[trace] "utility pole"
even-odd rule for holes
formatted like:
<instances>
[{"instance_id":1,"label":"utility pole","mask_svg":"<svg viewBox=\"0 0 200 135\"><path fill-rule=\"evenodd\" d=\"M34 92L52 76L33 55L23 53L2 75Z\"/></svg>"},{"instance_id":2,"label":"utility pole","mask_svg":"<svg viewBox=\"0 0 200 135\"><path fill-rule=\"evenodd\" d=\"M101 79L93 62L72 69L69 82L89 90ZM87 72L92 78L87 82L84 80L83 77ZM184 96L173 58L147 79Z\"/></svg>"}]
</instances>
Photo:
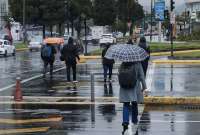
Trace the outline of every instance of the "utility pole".
<instances>
[{"instance_id":1,"label":"utility pole","mask_svg":"<svg viewBox=\"0 0 200 135\"><path fill-rule=\"evenodd\" d=\"M174 11L175 5L174 7L175 3L174 0L170 0L170 9L171 13L170 17L171 15L170 20L170 33L171 47L171 57L173 57L174 56L173 51L173 22L172 22L174 18L173 9Z\"/></svg>"},{"instance_id":2,"label":"utility pole","mask_svg":"<svg viewBox=\"0 0 200 135\"><path fill-rule=\"evenodd\" d=\"M187 34L185 33L186 31L185 32L186 28L186 19L187 21L186 16L186 10L185 8L184 19L184 36Z\"/></svg>"},{"instance_id":3,"label":"utility pole","mask_svg":"<svg viewBox=\"0 0 200 135\"><path fill-rule=\"evenodd\" d=\"M152 12L153 8L153 0L151 0L151 23L150 36L150 43L152 40L152 16L153 10Z\"/></svg>"},{"instance_id":4,"label":"utility pole","mask_svg":"<svg viewBox=\"0 0 200 135\"><path fill-rule=\"evenodd\" d=\"M23 0L23 22L24 36L24 44L26 41L27 36L26 31L26 21L25 23L26 19L26 13L24 12L26 12L25 8L26 4L26 2L27 1Z\"/></svg>"}]
</instances>

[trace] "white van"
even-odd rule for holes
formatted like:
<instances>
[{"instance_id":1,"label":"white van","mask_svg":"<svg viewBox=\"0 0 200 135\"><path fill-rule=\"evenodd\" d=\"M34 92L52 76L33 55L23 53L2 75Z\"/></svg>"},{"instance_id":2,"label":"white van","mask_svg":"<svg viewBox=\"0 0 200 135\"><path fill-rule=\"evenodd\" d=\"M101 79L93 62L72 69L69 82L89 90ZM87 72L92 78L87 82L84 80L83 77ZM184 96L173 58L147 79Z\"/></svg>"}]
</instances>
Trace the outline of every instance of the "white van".
<instances>
[{"instance_id":1,"label":"white van","mask_svg":"<svg viewBox=\"0 0 200 135\"><path fill-rule=\"evenodd\" d=\"M7 57L8 54L13 54L11 55L15 56L15 46L13 45L7 40L0 39L0 55L4 55L4 57Z\"/></svg>"}]
</instances>

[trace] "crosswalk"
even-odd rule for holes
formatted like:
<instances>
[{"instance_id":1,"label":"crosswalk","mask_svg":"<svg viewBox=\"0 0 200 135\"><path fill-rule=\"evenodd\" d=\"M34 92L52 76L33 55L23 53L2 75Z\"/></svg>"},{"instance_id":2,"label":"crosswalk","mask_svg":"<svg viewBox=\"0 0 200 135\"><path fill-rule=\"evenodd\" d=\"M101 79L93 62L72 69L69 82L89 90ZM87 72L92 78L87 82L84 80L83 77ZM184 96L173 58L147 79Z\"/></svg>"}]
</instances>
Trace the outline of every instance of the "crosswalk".
<instances>
[{"instance_id":1,"label":"crosswalk","mask_svg":"<svg viewBox=\"0 0 200 135\"><path fill-rule=\"evenodd\" d=\"M118 113L116 121L118 121L118 124L108 125L114 129L110 130L106 125L100 128L106 131L101 133L106 135L110 132L117 133L121 132L121 123L120 125L122 110L122 104L118 102L117 97L97 97L96 102L92 103L88 101L86 102L76 101L77 99L88 100L90 97L65 97L66 100L70 99L75 101L61 103L57 105L60 105L67 109L56 109L57 104L53 104L55 103L46 101L46 103L55 105L46 110L44 106L44 108L36 109L27 108L13 109L0 110L0 135L4 135L21 134L19 135L33 134L42 135L50 133L73 132L75 131L70 127L75 125L78 131L76 132L84 133L92 131L98 131L98 125L102 122L106 124L108 122L102 119L102 115L99 109L105 109L104 107L116 106L114 110ZM139 105L139 117L141 117L144 109L144 105ZM91 116L91 121L87 121L79 122L79 118L82 119L82 117L89 120ZM61 97L49 97L49 101L54 98L60 101ZM90 127L94 121L97 127L93 128ZM74 107L79 110L78 112L75 110L69 108ZM25 100L30 99L35 97L25 97ZM40 98L39 96L40 100L48 99L48 97ZM30 105L24 102L24 105L28 106ZM131 130L129 132L131 133L136 132ZM112 118L110 112L108 116ZM116 114L112 114L114 118ZM97 134L101 132L99 130ZM77 119L78 121L73 121ZM58 128L55 126L58 125Z\"/></svg>"}]
</instances>

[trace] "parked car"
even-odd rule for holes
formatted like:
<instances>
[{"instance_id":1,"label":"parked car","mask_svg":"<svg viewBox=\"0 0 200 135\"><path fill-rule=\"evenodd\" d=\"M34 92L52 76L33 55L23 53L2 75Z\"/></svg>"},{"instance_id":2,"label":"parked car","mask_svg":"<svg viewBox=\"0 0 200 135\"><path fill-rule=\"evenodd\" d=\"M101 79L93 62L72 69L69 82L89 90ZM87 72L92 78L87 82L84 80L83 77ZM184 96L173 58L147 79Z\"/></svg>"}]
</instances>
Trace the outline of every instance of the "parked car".
<instances>
[{"instance_id":1,"label":"parked car","mask_svg":"<svg viewBox=\"0 0 200 135\"><path fill-rule=\"evenodd\" d=\"M102 46L108 44L115 44L116 42L116 38L113 37L112 34L103 34L100 40L99 41L100 46Z\"/></svg>"},{"instance_id":2,"label":"parked car","mask_svg":"<svg viewBox=\"0 0 200 135\"><path fill-rule=\"evenodd\" d=\"M10 54L14 56L15 56L15 46L13 45L7 40L0 39L0 55L4 55L4 57L7 57L8 54Z\"/></svg>"},{"instance_id":3,"label":"parked car","mask_svg":"<svg viewBox=\"0 0 200 135\"><path fill-rule=\"evenodd\" d=\"M34 50L39 51L42 45L42 37L39 36L37 37L32 38L28 45L29 50L32 51Z\"/></svg>"}]
</instances>

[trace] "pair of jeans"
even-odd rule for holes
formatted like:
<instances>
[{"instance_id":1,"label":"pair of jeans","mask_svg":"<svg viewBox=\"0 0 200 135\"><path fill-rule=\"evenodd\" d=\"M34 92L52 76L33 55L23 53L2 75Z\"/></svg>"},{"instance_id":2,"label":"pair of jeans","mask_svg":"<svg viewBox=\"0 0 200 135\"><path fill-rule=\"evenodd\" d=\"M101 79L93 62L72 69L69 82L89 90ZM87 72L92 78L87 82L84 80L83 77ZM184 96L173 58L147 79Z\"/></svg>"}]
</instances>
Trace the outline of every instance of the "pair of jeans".
<instances>
[{"instance_id":1,"label":"pair of jeans","mask_svg":"<svg viewBox=\"0 0 200 135\"><path fill-rule=\"evenodd\" d=\"M107 74L109 70L109 79L113 78L112 77L112 73L113 65L103 65L104 73L104 80L108 79L107 78Z\"/></svg>"},{"instance_id":2,"label":"pair of jeans","mask_svg":"<svg viewBox=\"0 0 200 135\"><path fill-rule=\"evenodd\" d=\"M124 102L123 105L123 123L127 123L128 125L129 121L129 113L131 109L132 115L132 123L137 124L138 120L137 118L138 116L138 106L137 102L134 101L133 103L132 101L130 106L130 102Z\"/></svg>"},{"instance_id":3,"label":"pair of jeans","mask_svg":"<svg viewBox=\"0 0 200 135\"><path fill-rule=\"evenodd\" d=\"M66 64L67 76L67 81L71 81L70 76L70 72L72 67L73 77L73 81L76 81L76 64Z\"/></svg>"}]
</instances>

